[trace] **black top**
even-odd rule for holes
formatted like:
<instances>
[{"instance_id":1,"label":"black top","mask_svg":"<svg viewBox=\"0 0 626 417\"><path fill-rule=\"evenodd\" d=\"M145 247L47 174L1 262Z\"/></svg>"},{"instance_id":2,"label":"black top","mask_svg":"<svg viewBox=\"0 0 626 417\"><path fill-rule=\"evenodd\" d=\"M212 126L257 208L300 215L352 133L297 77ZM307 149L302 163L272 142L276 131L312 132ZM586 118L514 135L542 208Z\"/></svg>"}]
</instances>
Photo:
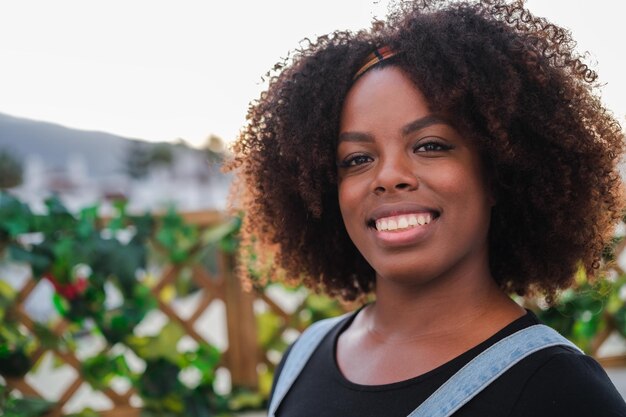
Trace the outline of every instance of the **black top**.
<instances>
[{"instance_id":1,"label":"black top","mask_svg":"<svg viewBox=\"0 0 626 417\"><path fill-rule=\"evenodd\" d=\"M454 417L519 417L523 416L534 417L580 417L626 416L626 404L602 368L595 360L568 347L557 346L541 350L520 361L455 413ZM517 331L541 322L531 311L524 316L516 320L482 343L448 362L424 374L404 381L381 385L362 385L350 382L341 373L336 362L335 348L339 334L348 327L355 315L351 315L339 323L329 332L313 354L277 410L276 417L406 417L442 384L468 362L491 345ZM280 375L287 351L276 372L276 377Z\"/></svg>"}]
</instances>

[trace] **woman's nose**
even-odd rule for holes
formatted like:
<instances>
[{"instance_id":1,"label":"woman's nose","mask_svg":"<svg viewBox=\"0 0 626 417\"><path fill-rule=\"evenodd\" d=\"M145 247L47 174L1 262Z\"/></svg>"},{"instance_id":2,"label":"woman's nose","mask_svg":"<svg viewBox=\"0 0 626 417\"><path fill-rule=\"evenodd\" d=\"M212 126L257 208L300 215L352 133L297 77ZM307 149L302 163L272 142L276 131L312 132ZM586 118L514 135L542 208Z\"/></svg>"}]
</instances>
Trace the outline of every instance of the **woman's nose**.
<instances>
[{"instance_id":1,"label":"woman's nose","mask_svg":"<svg viewBox=\"0 0 626 417\"><path fill-rule=\"evenodd\" d=\"M415 169L407 158L392 158L394 159L380 160L377 174L374 183L373 191L377 194L389 192L406 191L412 191L418 189L419 181Z\"/></svg>"}]
</instances>

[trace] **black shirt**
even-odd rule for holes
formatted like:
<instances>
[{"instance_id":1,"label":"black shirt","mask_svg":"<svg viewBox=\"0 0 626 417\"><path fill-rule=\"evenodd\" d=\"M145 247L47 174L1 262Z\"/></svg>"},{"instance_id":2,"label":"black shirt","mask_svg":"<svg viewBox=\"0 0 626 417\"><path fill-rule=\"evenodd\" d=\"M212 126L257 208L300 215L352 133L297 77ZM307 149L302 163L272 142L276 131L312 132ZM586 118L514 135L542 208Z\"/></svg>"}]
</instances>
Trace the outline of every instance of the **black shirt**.
<instances>
[{"instance_id":1,"label":"black shirt","mask_svg":"<svg viewBox=\"0 0 626 417\"><path fill-rule=\"evenodd\" d=\"M593 359L567 347L557 346L544 349L525 358L505 373L455 413L455 417L506 417L607 416L626 416L626 405L601 366ZM361 385L350 382L341 373L336 362L335 349L338 337L350 324L355 314L349 316L340 322L329 332L313 354L277 410L276 417L406 417L450 377L477 355L498 341L521 329L540 323L534 313L528 312L485 341L450 361L424 374L404 381L381 385ZM287 351L276 372L276 377L279 375L288 352Z\"/></svg>"}]
</instances>

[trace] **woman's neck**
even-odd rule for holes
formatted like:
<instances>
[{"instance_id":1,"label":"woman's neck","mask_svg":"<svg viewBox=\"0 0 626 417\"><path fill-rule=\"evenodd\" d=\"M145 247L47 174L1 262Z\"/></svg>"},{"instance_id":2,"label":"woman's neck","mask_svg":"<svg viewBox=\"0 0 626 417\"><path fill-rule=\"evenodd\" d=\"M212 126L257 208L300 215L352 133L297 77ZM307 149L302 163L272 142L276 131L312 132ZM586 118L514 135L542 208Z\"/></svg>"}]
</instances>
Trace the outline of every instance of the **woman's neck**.
<instances>
[{"instance_id":1,"label":"woman's neck","mask_svg":"<svg viewBox=\"0 0 626 417\"><path fill-rule=\"evenodd\" d=\"M501 291L489 274L482 277L474 275L471 279L460 277L441 284L435 282L417 287L412 287L381 279L377 281L377 301L363 312L364 323L375 338L377 336L389 342L407 340L416 340L421 338L436 339L440 337L444 338L453 335L457 337L472 333L478 338L492 334L517 318L525 314L525 311Z\"/></svg>"},{"instance_id":2,"label":"woman's neck","mask_svg":"<svg viewBox=\"0 0 626 417\"><path fill-rule=\"evenodd\" d=\"M469 275L448 281L436 280L427 285L407 286L405 282L380 279L377 283L377 301L363 309L339 337L336 350L338 366L345 377L352 382L368 385L376 385L402 381L425 373L447 362L483 342L516 319L524 315L525 311L502 292L490 276Z\"/></svg>"}]
</instances>

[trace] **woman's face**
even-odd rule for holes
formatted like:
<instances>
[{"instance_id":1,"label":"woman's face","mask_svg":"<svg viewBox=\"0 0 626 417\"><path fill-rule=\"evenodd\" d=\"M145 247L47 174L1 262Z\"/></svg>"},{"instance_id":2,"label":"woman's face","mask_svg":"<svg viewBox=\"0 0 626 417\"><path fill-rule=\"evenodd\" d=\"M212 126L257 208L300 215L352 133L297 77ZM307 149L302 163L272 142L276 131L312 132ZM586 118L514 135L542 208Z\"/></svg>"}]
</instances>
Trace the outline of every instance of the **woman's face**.
<instances>
[{"instance_id":1,"label":"woman's face","mask_svg":"<svg viewBox=\"0 0 626 417\"><path fill-rule=\"evenodd\" d=\"M441 116L432 113L423 95L399 67L391 67L369 71L356 82L347 95L342 112L337 152L339 205L347 231L355 245L377 273L377 278L418 284L442 277L462 276L488 271L487 236L493 199L483 176L480 157L477 148Z\"/></svg>"}]
</instances>

